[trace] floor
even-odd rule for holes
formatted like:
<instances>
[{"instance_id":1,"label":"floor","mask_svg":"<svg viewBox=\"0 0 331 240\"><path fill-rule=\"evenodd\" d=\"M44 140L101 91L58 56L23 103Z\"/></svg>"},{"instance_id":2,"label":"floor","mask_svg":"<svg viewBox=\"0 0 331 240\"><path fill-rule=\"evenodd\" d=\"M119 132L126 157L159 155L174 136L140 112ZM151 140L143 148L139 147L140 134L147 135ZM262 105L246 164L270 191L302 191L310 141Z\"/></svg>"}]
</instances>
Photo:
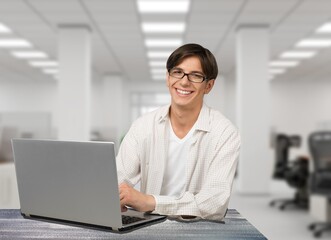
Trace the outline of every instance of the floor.
<instances>
[{"instance_id":1,"label":"floor","mask_svg":"<svg viewBox=\"0 0 331 240\"><path fill-rule=\"evenodd\" d=\"M271 240L309 240L316 239L308 228L308 227L315 219L311 217L308 210L297 209L289 207L289 208L282 211L278 208L269 206L270 201L274 199L284 198L290 198L292 194L272 194L256 196L252 195L245 195L237 193L234 191L228 208L235 208L259 230L264 235ZM322 234L322 235L319 239L331 239L331 231L330 231Z\"/></svg>"}]
</instances>

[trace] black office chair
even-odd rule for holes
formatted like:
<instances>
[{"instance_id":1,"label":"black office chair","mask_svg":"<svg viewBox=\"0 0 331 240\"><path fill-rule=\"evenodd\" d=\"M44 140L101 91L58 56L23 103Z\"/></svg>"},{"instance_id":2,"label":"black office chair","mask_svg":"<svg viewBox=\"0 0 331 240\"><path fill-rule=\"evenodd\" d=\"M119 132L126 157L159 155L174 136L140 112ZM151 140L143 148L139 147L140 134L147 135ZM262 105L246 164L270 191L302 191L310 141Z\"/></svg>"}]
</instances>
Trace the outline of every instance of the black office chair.
<instances>
[{"instance_id":1,"label":"black office chair","mask_svg":"<svg viewBox=\"0 0 331 240\"><path fill-rule=\"evenodd\" d=\"M310 179L310 189L311 193L315 194L319 194L328 197L329 203L331 205L331 131L327 131L323 132L315 132L309 135L309 146L311 154L313 159L314 169ZM324 231L331 230L331 222L314 222L308 228L314 231L314 237L320 237Z\"/></svg>"},{"instance_id":2,"label":"black office chair","mask_svg":"<svg viewBox=\"0 0 331 240\"><path fill-rule=\"evenodd\" d=\"M300 136L294 135L295 136L290 136L283 134L278 134L276 138L275 153L276 158L274 171L273 178L285 180L290 186L296 189L295 195L293 199L277 199L270 202L270 207L275 205L280 202L279 209L283 210L290 205L305 209L309 208L308 207L308 185L309 171L308 158L303 156L298 156L295 160L291 161L288 160L289 150L292 147L299 147L301 143L301 139Z\"/></svg>"}]
</instances>

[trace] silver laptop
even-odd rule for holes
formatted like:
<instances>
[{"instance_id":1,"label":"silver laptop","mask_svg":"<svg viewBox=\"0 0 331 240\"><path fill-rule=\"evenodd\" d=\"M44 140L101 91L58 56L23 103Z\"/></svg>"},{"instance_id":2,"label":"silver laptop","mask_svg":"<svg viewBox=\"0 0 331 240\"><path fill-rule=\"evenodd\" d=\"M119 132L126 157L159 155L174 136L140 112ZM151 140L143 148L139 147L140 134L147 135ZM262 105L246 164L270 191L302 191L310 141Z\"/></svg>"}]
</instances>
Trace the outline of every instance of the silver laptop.
<instances>
[{"instance_id":1,"label":"silver laptop","mask_svg":"<svg viewBox=\"0 0 331 240\"><path fill-rule=\"evenodd\" d=\"M127 212L121 213L119 195L116 164L115 158L114 143L108 142L84 142L49 140L17 139L13 139L12 142L22 216L29 218L44 220L108 230L119 231L125 231L163 220L167 217L166 216L156 215L138 212L130 208Z\"/></svg>"}]
</instances>

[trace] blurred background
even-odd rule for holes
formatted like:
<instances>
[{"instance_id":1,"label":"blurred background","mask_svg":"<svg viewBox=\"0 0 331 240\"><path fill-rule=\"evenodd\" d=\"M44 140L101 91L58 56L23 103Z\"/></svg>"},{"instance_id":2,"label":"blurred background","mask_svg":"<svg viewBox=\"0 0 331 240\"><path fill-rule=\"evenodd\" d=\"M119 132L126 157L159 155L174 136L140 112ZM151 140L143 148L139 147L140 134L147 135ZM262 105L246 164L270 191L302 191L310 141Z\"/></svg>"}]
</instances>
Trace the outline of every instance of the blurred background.
<instances>
[{"instance_id":1,"label":"blurred background","mask_svg":"<svg viewBox=\"0 0 331 240\"><path fill-rule=\"evenodd\" d=\"M117 147L133 121L143 114L169 103L170 99L165 82L166 72L165 63L171 52L184 43L198 43L212 51L217 59L220 72L212 92L205 97L206 104L220 111L238 127L242 138L242 148L230 208L235 208L269 239L314 239L314 235L329 240L331 232L319 232L320 226L315 226L315 232L310 229L313 222L331 222L330 189L331 147L328 133L331 129L331 77L331 0L97 0L0 0L0 208L19 208L18 194L10 140L17 137L34 138L114 141ZM322 160L321 172L327 181L315 186L314 181L316 175L320 180L319 169ZM288 199L291 201L273 201L278 199Z\"/></svg>"}]
</instances>

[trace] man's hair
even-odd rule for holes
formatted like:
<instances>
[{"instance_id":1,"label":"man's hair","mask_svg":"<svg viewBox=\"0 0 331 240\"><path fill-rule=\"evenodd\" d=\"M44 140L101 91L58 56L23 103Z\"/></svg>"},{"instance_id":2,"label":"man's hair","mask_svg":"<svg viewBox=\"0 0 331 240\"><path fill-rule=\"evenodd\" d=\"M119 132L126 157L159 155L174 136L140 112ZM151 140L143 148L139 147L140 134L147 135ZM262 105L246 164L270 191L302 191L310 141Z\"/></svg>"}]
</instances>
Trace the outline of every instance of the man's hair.
<instances>
[{"instance_id":1,"label":"man's hair","mask_svg":"<svg viewBox=\"0 0 331 240\"><path fill-rule=\"evenodd\" d=\"M198 44L190 43L182 46L176 49L168 58L166 66L168 71L173 68L179 65L182 61L188 57L190 57L195 56L199 58L203 72L205 75L207 79L207 81L212 79L216 79L216 78L218 74L218 68L216 60L213 54L207 49Z\"/></svg>"}]
</instances>

